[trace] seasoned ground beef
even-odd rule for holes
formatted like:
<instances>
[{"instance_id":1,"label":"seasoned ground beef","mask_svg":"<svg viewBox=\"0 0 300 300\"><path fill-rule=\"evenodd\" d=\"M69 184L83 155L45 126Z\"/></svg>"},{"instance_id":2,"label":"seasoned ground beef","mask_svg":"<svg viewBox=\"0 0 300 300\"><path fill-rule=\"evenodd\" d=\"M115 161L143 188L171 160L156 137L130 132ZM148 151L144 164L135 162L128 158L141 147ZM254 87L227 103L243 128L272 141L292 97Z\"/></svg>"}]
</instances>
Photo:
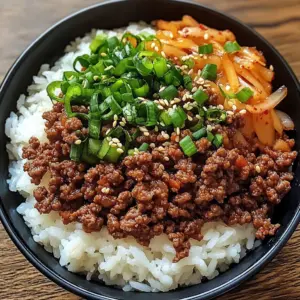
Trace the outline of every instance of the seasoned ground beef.
<instances>
[{"instance_id":1,"label":"seasoned ground beef","mask_svg":"<svg viewBox=\"0 0 300 300\"><path fill-rule=\"evenodd\" d=\"M244 121L241 114L228 118L227 125L214 125L212 129L214 133L221 133L227 140L222 147L216 150L208 138L202 138L195 143L198 153L191 158L185 156L178 143L178 140L192 133L188 130L182 130L169 136L154 129L145 135L140 135L136 141L136 147L145 142L151 144L147 152L138 152L134 155L125 157L122 161L116 164L102 162L93 166L69 160L70 145L84 139L89 133L83 121L75 117L67 118L61 103L54 105L52 110L43 114L46 124L47 143L42 143L36 138L32 137L23 151L23 158L28 159L23 168L30 176L33 183L39 185L46 173L50 175L49 186L37 186L34 195L37 201L36 206L40 213L47 213L57 210L65 224L76 221L82 223L85 232L99 231L104 224L115 239L132 236L141 244L147 246L153 236L166 233L176 249L175 262L189 255L190 239L202 240L201 229L204 222L222 220L228 225L252 223L257 230L256 237L262 239L269 235L274 235L280 225L271 223L270 216L274 206L278 204L291 188L290 183L293 177L289 169L296 157L296 151L280 152L267 147L262 148L254 142L247 147L240 147L232 142L232 138ZM87 112L87 108L83 106L73 106L73 112ZM104 124L101 134L104 135L110 126ZM294 141L284 137L288 144L293 147Z\"/></svg>"}]
</instances>

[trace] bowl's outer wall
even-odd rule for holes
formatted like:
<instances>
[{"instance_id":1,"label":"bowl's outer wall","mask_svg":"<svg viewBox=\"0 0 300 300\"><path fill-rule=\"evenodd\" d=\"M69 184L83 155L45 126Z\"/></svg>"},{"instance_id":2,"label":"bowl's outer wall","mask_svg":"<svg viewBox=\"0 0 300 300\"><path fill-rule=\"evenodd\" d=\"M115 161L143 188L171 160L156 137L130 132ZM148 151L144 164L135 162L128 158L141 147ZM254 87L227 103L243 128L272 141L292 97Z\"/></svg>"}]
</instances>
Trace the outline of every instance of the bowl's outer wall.
<instances>
[{"instance_id":1,"label":"bowl's outer wall","mask_svg":"<svg viewBox=\"0 0 300 300\"><path fill-rule=\"evenodd\" d=\"M71 273L60 266L54 257L33 241L30 231L25 225L23 219L16 213L16 208L24 199L17 194L9 191L6 181L8 177L8 159L5 147L6 139L4 131L5 121L11 111L16 110L16 101L21 93L26 93L26 87L32 83L32 76L36 75L41 65L45 63L53 64L63 53L65 46L77 37L82 36L93 28L105 28L110 29L124 26L130 22L135 22L142 20L149 22L157 18L170 19L179 19L184 14L189 14L201 22L209 26L220 29L229 29L233 31L241 45L255 46L264 53L268 61L273 64L276 72L274 83L275 88L285 83L290 93L282 105L282 109L292 117L298 130L300 129L300 100L298 83L295 77L284 61L273 48L258 35L237 21L217 12L195 4L185 2L165 0L131 0L129 1L116 1L99 5L76 14L52 28L28 48L26 52L21 56L4 81L0 97L0 137L2 142L0 149L0 190L2 214L2 220L6 228L19 248L36 267L53 280L66 288L87 298L100 299L133 299L145 300L150 299L154 296L157 300L185 299L190 297L196 299L208 299L231 289L256 272L277 253L290 236L295 228L299 218L299 208L300 190L298 182L300 169L295 166L295 178L292 191L276 209L274 219L282 225L277 235L255 250L238 265L233 266L231 270L208 282L196 286L185 288L162 294L125 293L117 289L87 281L82 277ZM300 142L298 134L296 140L296 149L299 149Z\"/></svg>"}]
</instances>

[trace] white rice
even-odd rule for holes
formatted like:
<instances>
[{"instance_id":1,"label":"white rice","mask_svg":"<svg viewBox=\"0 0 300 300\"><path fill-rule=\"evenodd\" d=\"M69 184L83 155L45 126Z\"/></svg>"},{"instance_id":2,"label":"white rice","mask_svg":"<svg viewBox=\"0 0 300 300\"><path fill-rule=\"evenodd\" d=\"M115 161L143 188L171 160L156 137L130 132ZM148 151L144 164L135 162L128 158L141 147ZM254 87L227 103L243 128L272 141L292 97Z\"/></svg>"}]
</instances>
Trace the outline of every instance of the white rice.
<instances>
[{"instance_id":1,"label":"white rice","mask_svg":"<svg viewBox=\"0 0 300 300\"><path fill-rule=\"evenodd\" d=\"M141 246L132 238L114 240L105 227L99 232L86 234L79 222L64 226L57 212L42 215L33 207L36 201L33 196L34 185L30 183L30 178L23 170L23 166L26 160L21 157L23 146L27 145L30 137L35 136L42 141L46 140L42 113L51 109L52 104L45 90L48 84L54 80L61 80L64 71L72 70L72 63L76 56L89 53L89 43L92 37L104 31L94 29L91 34L78 39L66 48L66 53L50 70L48 65L43 65L38 75L33 77L33 84L28 87L29 96L21 95L17 103L18 114L12 112L6 122L5 131L11 141L7 145L7 149L10 159L9 172L11 177L8 181L10 191L17 191L27 198L17 209L18 213L22 214L27 225L31 230L34 240L42 245L59 260L60 265L65 266L69 271L84 273L89 280L97 277L109 285L119 285L125 291L137 290L145 292L167 291L182 286L200 283L203 278L211 279L227 269L231 263L238 263L247 251L254 247L255 233L252 223L242 226L238 225L230 227L221 222L206 223L201 230L204 237L202 241L191 240L192 245L189 256L176 263L172 262L176 251L165 234L152 239L149 248ZM126 29L134 33L142 31L155 32L145 24L132 24ZM125 28L107 32L110 36L122 33ZM42 184L47 184L47 178L44 178Z\"/></svg>"}]
</instances>

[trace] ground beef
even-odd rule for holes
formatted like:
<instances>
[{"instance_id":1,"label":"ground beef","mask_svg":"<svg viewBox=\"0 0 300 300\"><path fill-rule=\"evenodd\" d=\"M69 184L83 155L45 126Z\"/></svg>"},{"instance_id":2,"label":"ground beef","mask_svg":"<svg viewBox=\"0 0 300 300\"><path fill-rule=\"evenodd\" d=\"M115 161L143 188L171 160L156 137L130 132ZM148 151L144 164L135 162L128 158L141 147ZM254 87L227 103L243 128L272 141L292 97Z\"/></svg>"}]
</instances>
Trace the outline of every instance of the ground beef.
<instances>
[{"instance_id":1,"label":"ground beef","mask_svg":"<svg viewBox=\"0 0 300 300\"><path fill-rule=\"evenodd\" d=\"M293 177L289 169L298 154L294 151L286 152L276 151L267 147L262 148L255 140L240 147L232 142L234 136L243 125L243 117L239 114L228 117L226 125L212 124L212 132L223 134L224 146L216 150L206 137L195 142L198 153L187 159L177 141L192 133L189 129L167 135L154 129L147 134L142 134L137 138L135 148L144 142L153 143L147 152L138 152L132 156L127 156L117 164L102 162L93 166L69 160L70 146L78 140L84 140L88 133L85 122L75 117L67 118L62 104L56 103L50 112L43 113L43 117L46 121L46 131L48 142L42 143L36 138L31 138L28 146L23 148L23 158L27 159L23 169L28 172L33 183L39 185L45 174L49 174L49 183L47 187L40 185L33 192L37 201L36 206L40 213L48 213L52 211L58 211L64 223L68 224L75 221L82 223L85 232L99 231L104 224L113 238L133 237L143 245L148 246L152 237L166 233L176 249L175 262L187 256L190 248L189 238L201 240L201 228L204 222L223 220L228 225L252 223L257 230L256 237L262 239L269 235L274 235L280 225L271 223L270 216L274 206L278 204L291 188L290 183ZM88 109L84 106L73 106L73 112L87 113ZM295 142L284 135L283 138L292 148ZM112 125L103 125L101 134L103 135ZM133 135L135 129L129 129ZM210 99L211 103L217 99Z\"/></svg>"}]
</instances>

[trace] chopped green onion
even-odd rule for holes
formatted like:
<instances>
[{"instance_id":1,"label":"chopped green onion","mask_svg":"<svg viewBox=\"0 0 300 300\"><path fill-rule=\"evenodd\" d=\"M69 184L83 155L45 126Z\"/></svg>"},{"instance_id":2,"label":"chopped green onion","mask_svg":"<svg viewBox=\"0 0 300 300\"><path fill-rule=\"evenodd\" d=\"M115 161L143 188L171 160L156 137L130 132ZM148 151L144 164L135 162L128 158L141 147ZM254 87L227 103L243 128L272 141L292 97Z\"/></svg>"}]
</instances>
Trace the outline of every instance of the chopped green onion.
<instances>
[{"instance_id":1,"label":"chopped green onion","mask_svg":"<svg viewBox=\"0 0 300 300\"><path fill-rule=\"evenodd\" d=\"M254 94L252 90L250 88L246 87L245 87L242 89L237 93L236 92L236 97L240 102L244 103L248 101L253 95Z\"/></svg>"},{"instance_id":2,"label":"chopped green onion","mask_svg":"<svg viewBox=\"0 0 300 300\"><path fill-rule=\"evenodd\" d=\"M97 155L100 159L104 159L104 158L108 152L111 146L110 147L109 142L107 138L105 138L102 142L101 147Z\"/></svg>"},{"instance_id":3,"label":"chopped green onion","mask_svg":"<svg viewBox=\"0 0 300 300\"><path fill-rule=\"evenodd\" d=\"M240 50L241 48L239 44L238 45L237 41L230 42L232 41L227 41L224 46L225 51L228 53L232 53Z\"/></svg>"},{"instance_id":4,"label":"chopped green onion","mask_svg":"<svg viewBox=\"0 0 300 300\"><path fill-rule=\"evenodd\" d=\"M47 87L47 93L51 100L54 100L60 102L64 102L64 99L56 95L57 94L57 90L61 90L62 81L52 81Z\"/></svg>"},{"instance_id":5,"label":"chopped green onion","mask_svg":"<svg viewBox=\"0 0 300 300\"><path fill-rule=\"evenodd\" d=\"M176 96L177 98L178 92L178 91L176 87L172 85L171 85L167 87L160 92L159 93L160 98L168 100L173 100Z\"/></svg>"},{"instance_id":6,"label":"chopped green onion","mask_svg":"<svg viewBox=\"0 0 300 300\"><path fill-rule=\"evenodd\" d=\"M202 128L192 134L193 138L196 140L202 139L201 138L206 136L207 132L205 127Z\"/></svg>"},{"instance_id":7,"label":"chopped green onion","mask_svg":"<svg viewBox=\"0 0 300 300\"><path fill-rule=\"evenodd\" d=\"M81 158L83 150L83 143L79 143L81 144L72 144L71 146L70 155L70 159L74 161L79 162Z\"/></svg>"},{"instance_id":8,"label":"chopped green onion","mask_svg":"<svg viewBox=\"0 0 300 300\"><path fill-rule=\"evenodd\" d=\"M182 149L185 155L189 156L189 157L197 153L197 149L195 145L190 136L186 136L179 142L180 146Z\"/></svg>"},{"instance_id":9,"label":"chopped green onion","mask_svg":"<svg viewBox=\"0 0 300 300\"><path fill-rule=\"evenodd\" d=\"M128 151L128 155L131 156L133 156L135 154L135 150L133 149L129 149Z\"/></svg>"},{"instance_id":10,"label":"chopped green onion","mask_svg":"<svg viewBox=\"0 0 300 300\"><path fill-rule=\"evenodd\" d=\"M118 148L119 149L122 149L124 151L123 148L111 147L110 148L104 158L104 160L109 162L116 163L122 154L123 152L119 152Z\"/></svg>"},{"instance_id":11,"label":"chopped green onion","mask_svg":"<svg viewBox=\"0 0 300 300\"><path fill-rule=\"evenodd\" d=\"M139 147L139 151L147 151L149 147L149 144L148 143L144 143Z\"/></svg>"},{"instance_id":12,"label":"chopped green onion","mask_svg":"<svg viewBox=\"0 0 300 300\"><path fill-rule=\"evenodd\" d=\"M166 59L160 57L156 57L153 63L153 65L154 71L157 77L159 78L163 77L168 70Z\"/></svg>"},{"instance_id":13,"label":"chopped green onion","mask_svg":"<svg viewBox=\"0 0 300 300\"><path fill-rule=\"evenodd\" d=\"M193 87L192 82L193 82L191 76L189 75L184 75L183 79L184 85L184 86L187 90L191 91Z\"/></svg>"},{"instance_id":14,"label":"chopped green onion","mask_svg":"<svg viewBox=\"0 0 300 300\"><path fill-rule=\"evenodd\" d=\"M207 44L205 45L199 46L199 48L198 49L200 54L209 54L213 53L213 45L211 44Z\"/></svg>"},{"instance_id":15,"label":"chopped green onion","mask_svg":"<svg viewBox=\"0 0 300 300\"><path fill-rule=\"evenodd\" d=\"M193 132L197 131L203 127L203 119L200 119L197 124L196 124L190 128L189 129Z\"/></svg>"},{"instance_id":16,"label":"chopped green onion","mask_svg":"<svg viewBox=\"0 0 300 300\"><path fill-rule=\"evenodd\" d=\"M97 118L93 119L94 118L90 118L88 125L89 127L89 133L90 137L97 139L99 138L101 125L101 120Z\"/></svg>"},{"instance_id":17,"label":"chopped green onion","mask_svg":"<svg viewBox=\"0 0 300 300\"><path fill-rule=\"evenodd\" d=\"M138 88L135 88L133 89L136 96L139 97L146 97L148 94L150 89L148 83L145 83L144 85Z\"/></svg>"},{"instance_id":18,"label":"chopped green onion","mask_svg":"<svg viewBox=\"0 0 300 300\"><path fill-rule=\"evenodd\" d=\"M206 64L202 70L200 76L204 79L210 80L212 81L216 80L217 76L217 65L213 64Z\"/></svg>"},{"instance_id":19,"label":"chopped green onion","mask_svg":"<svg viewBox=\"0 0 300 300\"><path fill-rule=\"evenodd\" d=\"M177 107L177 108L171 110L169 113L170 117L175 128L176 127L182 128L184 124L186 119L187 119L187 116L183 109L181 107Z\"/></svg>"},{"instance_id":20,"label":"chopped green onion","mask_svg":"<svg viewBox=\"0 0 300 300\"><path fill-rule=\"evenodd\" d=\"M199 89L193 94L193 98L199 105L203 105L209 98L208 94L201 89Z\"/></svg>"},{"instance_id":21,"label":"chopped green onion","mask_svg":"<svg viewBox=\"0 0 300 300\"><path fill-rule=\"evenodd\" d=\"M163 111L160 115L159 120L160 118L160 121L164 123L167 127L168 126L172 124L172 119L167 111Z\"/></svg>"},{"instance_id":22,"label":"chopped green onion","mask_svg":"<svg viewBox=\"0 0 300 300\"><path fill-rule=\"evenodd\" d=\"M232 99L236 98L236 95L235 94L231 92L229 93L224 91L220 85L219 86L220 91L224 98L228 99Z\"/></svg>"},{"instance_id":23,"label":"chopped green onion","mask_svg":"<svg viewBox=\"0 0 300 300\"><path fill-rule=\"evenodd\" d=\"M195 61L191 58L189 58L183 61L182 62L183 65L185 65L190 69L192 69L194 67L195 63Z\"/></svg>"},{"instance_id":24,"label":"chopped green onion","mask_svg":"<svg viewBox=\"0 0 300 300\"><path fill-rule=\"evenodd\" d=\"M104 45L106 41L107 36L103 34L99 35L97 35L92 41L89 47L90 47L90 49L92 53L97 53L99 51L100 47Z\"/></svg>"},{"instance_id":25,"label":"chopped green onion","mask_svg":"<svg viewBox=\"0 0 300 300\"><path fill-rule=\"evenodd\" d=\"M227 115L225 110L223 110L216 108L208 108L206 112L206 117L208 121L217 123L224 122L226 119Z\"/></svg>"},{"instance_id":26,"label":"chopped green onion","mask_svg":"<svg viewBox=\"0 0 300 300\"><path fill-rule=\"evenodd\" d=\"M207 138L211 143L214 139L214 135L209 131L207 131Z\"/></svg>"},{"instance_id":27,"label":"chopped green onion","mask_svg":"<svg viewBox=\"0 0 300 300\"><path fill-rule=\"evenodd\" d=\"M89 147L89 142L85 142L83 148L82 157L81 155L81 160L82 160L87 163L92 165L98 163L99 159L97 156L91 153L90 154Z\"/></svg>"},{"instance_id":28,"label":"chopped green onion","mask_svg":"<svg viewBox=\"0 0 300 300\"><path fill-rule=\"evenodd\" d=\"M88 141L88 153L93 154L91 155L96 155L99 153L101 146L102 141L101 143L101 141L97 139L89 138Z\"/></svg>"},{"instance_id":29,"label":"chopped green onion","mask_svg":"<svg viewBox=\"0 0 300 300\"><path fill-rule=\"evenodd\" d=\"M218 148L222 145L223 141L223 136L220 134L216 134L213 140L213 144Z\"/></svg>"}]
</instances>

